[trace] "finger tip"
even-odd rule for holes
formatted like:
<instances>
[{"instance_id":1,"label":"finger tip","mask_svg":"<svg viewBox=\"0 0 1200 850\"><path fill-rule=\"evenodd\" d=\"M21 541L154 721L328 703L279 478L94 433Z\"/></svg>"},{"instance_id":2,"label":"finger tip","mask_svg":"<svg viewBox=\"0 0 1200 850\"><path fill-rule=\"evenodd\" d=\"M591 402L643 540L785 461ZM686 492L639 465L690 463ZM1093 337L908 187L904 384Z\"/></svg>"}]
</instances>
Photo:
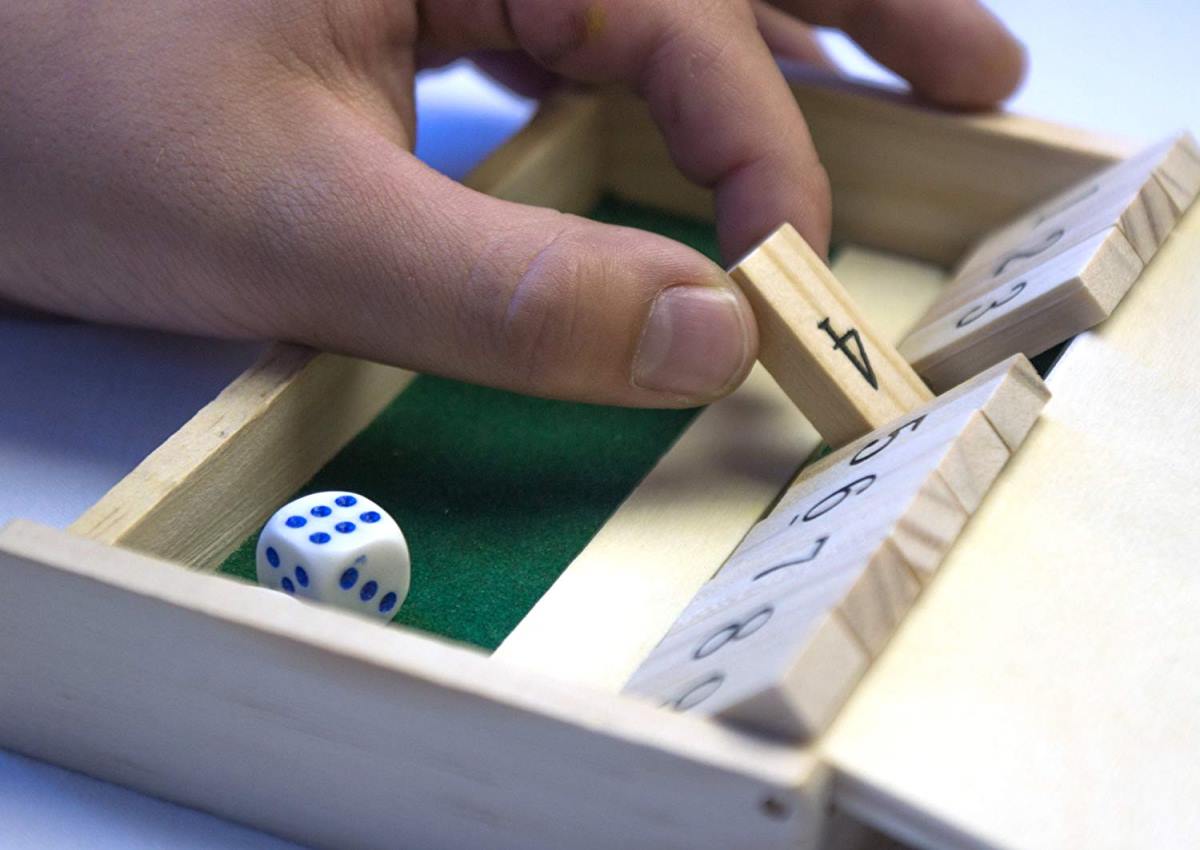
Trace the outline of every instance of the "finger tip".
<instances>
[{"instance_id":1,"label":"finger tip","mask_svg":"<svg viewBox=\"0 0 1200 850\"><path fill-rule=\"evenodd\" d=\"M827 256L831 240L833 203L831 182L828 173L822 164L815 160L805 164L801 172L789 178L786 174L774 180L768 192L760 186L748 193L718 190L717 198L719 239L722 256L730 266L735 265L765 239L786 223L795 228L812 248L823 257Z\"/></svg>"},{"instance_id":2,"label":"finger tip","mask_svg":"<svg viewBox=\"0 0 1200 850\"><path fill-rule=\"evenodd\" d=\"M1026 45L996 20L995 27L984 37L977 37L978 42L972 48L945 52L935 72L913 82L913 89L918 96L942 106L965 110L980 110L993 108L1012 97L1020 88L1026 79L1030 62L1030 54Z\"/></svg>"},{"instance_id":3,"label":"finger tip","mask_svg":"<svg viewBox=\"0 0 1200 850\"><path fill-rule=\"evenodd\" d=\"M603 284L589 289L588 322L577 325L590 336L600 329L599 345L585 346L587 365L568 395L592 401L651 408L685 408L705 405L729 394L745 379L757 356L757 327L749 302L722 268L694 248L661 235L634 228L588 223L582 225L591 260L584 265L604 273L592 280Z\"/></svg>"},{"instance_id":4,"label":"finger tip","mask_svg":"<svg viewBox=\"0 0 1200 850\"><path fill-rule=\"evenodd\" d=\"M1023 85L1028 77L1031 59L1031 55L1028 46L1014 36L1010 36L1010 43L1008 47L1008 54L997 69L995 76L997 81L998 95L995 102L999 102L1009 99L1017 93Z\"/></svg>"},{"instance_id":5,"label":"finger tip","mask_svg":"<svg viewBox=\"0 0 1200 850\"><path fill-rule=\"evenodd\" d=\"M930 82L913 84L913 91L921 99L944 108L966 111L980 111L993 109L1010 99L1019 89L1024 81L1026 73L1026 61L1023 56L1013 57L1002 57L999 61L986 65L978 64L973 66L968 73L946 76Z\"/></svg>"},{"instance_id":6,"label":"finger tip","mask_svg":"<svg viewBox=\"0 0 1200 850\"><path fill-rule=\"evenodd\" d=\"M667 287L655 297L640 336L632 367L631 383L636 389L658 393L666 403L687 406L708 403L729 393L744 380L755 359L757 348L757 333L751 309L746 299L730 281L724 286L679 284Z\"/></svg>"}]
</instances>

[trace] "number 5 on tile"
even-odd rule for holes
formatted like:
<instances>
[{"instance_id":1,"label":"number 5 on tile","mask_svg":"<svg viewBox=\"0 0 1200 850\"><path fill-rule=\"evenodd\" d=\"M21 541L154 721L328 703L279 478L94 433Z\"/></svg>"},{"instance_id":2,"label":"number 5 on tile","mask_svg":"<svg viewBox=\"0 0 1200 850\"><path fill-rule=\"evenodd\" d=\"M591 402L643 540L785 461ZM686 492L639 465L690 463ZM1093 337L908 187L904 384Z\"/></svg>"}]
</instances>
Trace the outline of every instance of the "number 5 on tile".
<instances>
[{"instance_id":1,"label":"number 5 on tile","mask_svg":"<svg viewBox=\"0 0 1200 850\"><path fill-rule=\"evenodd\" d=\"M871 328L853 301L822 260L792 227L786 223L729 271L751 302L760 328L760 361L828 443L836 448L879 427L932 398L929 390L896 349Z\"/></svg>"}]
</instances>

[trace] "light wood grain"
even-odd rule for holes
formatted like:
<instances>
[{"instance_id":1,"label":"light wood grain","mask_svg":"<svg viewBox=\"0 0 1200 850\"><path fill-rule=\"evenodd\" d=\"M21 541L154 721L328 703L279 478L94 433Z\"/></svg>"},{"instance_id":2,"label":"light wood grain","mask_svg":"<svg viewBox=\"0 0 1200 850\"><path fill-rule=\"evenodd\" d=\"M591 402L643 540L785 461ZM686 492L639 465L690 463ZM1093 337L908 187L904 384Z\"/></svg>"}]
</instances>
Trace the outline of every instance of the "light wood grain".
<instances>
[{"instance_id":1,"label":"light wood grain","mask_svg":"<svg viewBox=\"0 0 1200 850\"><path fill-rule=\"evenodd\" d=\"M889 542L890 538L885 538L880 547L865 563L857 579L837 606L836 613L847 625L851 633L865 649L870 659L879 654L903 619L921 591L921 584ZM913 500L914 505L925 503L919 491Z\"/></svg>"},{"instance_id":2,"label":"light wood grain","mask_svg":"<svg viewBox=\"0 0 1200 850\"><path fill-rule=\"evenodd\" d=\"M749 299L758 323L760 343L759 359L785 392L831 446L839 447L931 399L932 394L891 343L872 327L855 302L827 266L790 224L785 224L730 269L730 275Z\"/></svg>"},{"instance_id":3,"label":"light wood grain","mask_svg":"<svg viewBox=\"0 0 1200 850\"><path fill-rule=\"evenodd\" d=\"M1164 165L1186 159L1188 139L1168 139L1131 158L1112 165L1023 214L987 237L963 259L956 274L956 285L990 286L992 281L1026 272L1061 252L1102 231L1117 226L1145 263L1151 259L1179 218L1180 210L1157 177ZM1200 188L1200 183L1187 176L1177 186L1191 196L1183 207L1189 206Z\"/></svg>"},{"instance_id":4,"label":"light wood grain","mask_svg":"<svg viewBox=\"0 0 1200 850\"><path fill-rule=\"evenodd\" d=\"M1135 153L1137 146L1029 118L1005 114L956 114L943 112L873 88L813 75L793 81L793 90L834 189L834 239L949 266L956 262L970 245L1015 216L1118 159ZM675 168L644 103L626 92L610 92L605 97L606 154L604 180L608 190L623 198L689 215L712 218L712 194L689 183Z\"/></svg>"},{"instance_id":5,"label":"light wood grain","mask_svg":"<svg viewBox=\"0 0 1200 850\"><path fill-rule=\"evenodd\" d=\"M1121 231L1113 227L1053 257L1026 274L1003 280L982 293L956 287L939 301L941 317L927 319L902 341L898 350L934 391L942 391L1017 352L1032 357L1104 321L1133 285L1145 266Z\"/></svg>"},{"instance_id":6,"label":"light wood grain","mask_svg":"<svg viewBox=\"0 0 1200 850\"><path fill-rule=\"evenodd\" d=\"M899 349L935 391L953 385L1018 351L1032 357L1100 323L1111 313L1168 236L1181 214L1200 192L1200 162L1194 159L1195 143L1187 136L1166 140L1075 185L987 237L963 261L955 277Z\"/></svg>"},{"instance_id":7,"label":"light wood grain","mask_svg":"<svg viewBox=\"0 0 1200 850\"><path fill-rule=\"evenodd\" d=\"M938 492L931 494L934 502L948 504L956 501L970 516L977 511L994 481L1026 435L1048 398L1044 385L1040 381L1030 388L1023 375L1013 375L1014 385L1006 388L1013 394L1022 394L1019 399L985 406L968 421L937 468ZM992 418L1014 417L1023 416L1023 426L1017 432L1021 437L1010 444L1003 439L992 424ZM940 535L933 533L926 535L913 531L911 544L914 549L924 542L934 546ZM938 522L929 524L931 528L942 525ZM903 543L897 543L900 548L906 548ZM930 569L922 566L918 572ZM910 562L915 568L920 565Z\"/></svg>"},{"instance_id":8,"label":"light wood grain","mask_svg":"<svg viewBox=\"0 0 1200 850\"><path fill-rule=\"evenodd\" d=\"M919 846L1055 850L1200 846L1200 776L1194 768L1200 757L1200 680L1190 672L1200 654L1200 578L1193 553L1200 548L1200 454L1192 449L1200 429L1200 337L1200 209L1193 207L1109 321L1073 342L1048 379L1055 398L946 561L939 575L843 711L825 743L825 752L839 771L838 801L856 815Z\"/></svg>"},{"instance_id":9,"label":"light wood grain","mask_svg":"<svg viewBox=\"0 0 1200 850\"><path fill-rule=\"evenodd\" d=\"M1191 134L1185 133L1178 140L1161 162L1156 170L1155 175L1175 206L1178 213L1182 214L1191 206L1200 191L1200 145Z\"/></svg>"},{"instance_id":10,"label":"light wood grain","mask_svg":"<svg viewBox=\"0 0 1200 850\"><path fill-rule=\"evenodd\" d=\"M800 587L792 587L769 598L749 595L719 609L711 618L700 618L671 632L630 681L627 692L672 711L715 716L737 725L789 741L804 741L829 724L869 665L870 658L845 621L829 607L830 595L844 589L844 575L835 582L827 576Z\"/></svg>"},{"instance_id":11,"label":"light wood grain","mask_svg":"<svg viewBox=\"0 0 1200 850\"><path fill-rule=\"evenodd\" d=\"M839 247L831 267L833 272L867 316L873 327L890 342L901 340L913 329L919 319L945 289L950 279L945 269L926 262L857 245L844 245Z\"/></svg>"},{"instance_id":12,"label":"light wood grain","mask_svg":"<svg viewBox=\"0 0 1200 850\"><path fill-rule=\"evenodd\" d=\"M823 814L823 772L811 755L730 732L699 719L667 715L614 696L569 688L463 649L218 576L206 575L20 521L0 531L0 641L0 679L22 685L0 689L0 745L313 845L334 848L644 848L813 847ZM72 616L47 616L47 601Z\"/></svg>"},{"instance_id":13,"label":"light wood grain","mask_svg":"<svg viewBox=\"0 0 1200 850\"><path fill-rule=\"evenodd\" d=\"M1023 442L1050 397L1049 390L1027 358L1017 355L942 394L931 404L937 406L946 424L942 427L956 433L976 411L986 419L1010 452L1014 452ZM817 488L804 482L814 480L844 460L851 448L846 448L822 458L807 466L803 474L779 501L786 502L811 495ZM873 437L857 442L864 452L882 449L893 439L892 432L904 429L892 428L883 438ZM920 411L915 411L904 419L905 424L920 418ZM904 427L910 430L915 427L910 424ZM927 432L930 428L922 423Z\"/></svg>"},{"instance_id":14,"label":"light wood grain","mask_svg":"<svg viewBox=\"0 0 1200 850\"><path fill-rule=\"evenodd\" d=\"M968 518L1009 459L1011 450L992 426L986 411L1009 423L1009 439L1018 442L1029 431L1046 396L1027 360L1019 356L806 469L767 517L751 531L718 574L700 592L630 680L626 691L683 711L714 716L801 741L821 732L866 668L865 659L878 655L950 548Z\"/></svg>"},{"instance_id":15,"label":"light wood grain","mask_svg":"<svg viewBox=\"0 0 1200 850\"><path fill-rule=\"evenodd\" d=\"M71 531L104 543L124 546L195 567L213 569L363 427L413 378L410 372L288 345L276 345L71 525Z\"/></svg>"}]
</instances>

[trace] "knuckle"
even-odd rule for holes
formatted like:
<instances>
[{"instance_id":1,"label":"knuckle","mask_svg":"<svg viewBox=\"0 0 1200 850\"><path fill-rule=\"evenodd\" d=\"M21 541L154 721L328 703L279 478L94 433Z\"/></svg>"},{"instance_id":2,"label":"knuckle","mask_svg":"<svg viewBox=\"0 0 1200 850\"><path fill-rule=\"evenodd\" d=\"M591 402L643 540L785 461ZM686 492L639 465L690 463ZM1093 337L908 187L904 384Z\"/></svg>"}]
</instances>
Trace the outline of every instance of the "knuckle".
<instances>
[{"instance_id":1,"label":"knuckle","mask_svg":"<svg viewBox=\"0 0 1200 850\"><path fill-rule=\"evenodd\" d=\"M524 384L531 386L547 386L556 382L556 377L569 369L585 328L584 321L587 291L603 273L576 238L575 227L570 221L563 221L541 248L526 263L504 302L498 342L503 359L513 367Z\"/></svg>"}]
</instances>

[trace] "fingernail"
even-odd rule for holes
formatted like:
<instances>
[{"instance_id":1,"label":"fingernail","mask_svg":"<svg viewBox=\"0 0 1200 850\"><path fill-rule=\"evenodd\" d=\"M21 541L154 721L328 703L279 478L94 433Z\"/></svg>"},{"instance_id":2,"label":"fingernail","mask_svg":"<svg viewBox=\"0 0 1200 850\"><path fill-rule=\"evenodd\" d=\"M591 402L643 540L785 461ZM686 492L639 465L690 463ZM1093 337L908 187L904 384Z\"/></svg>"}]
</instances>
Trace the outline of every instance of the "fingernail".
<instances>
[{"instance_id":1,"label":"fingernail","mask_svg":"<svg viewBox=\"0 0 1200 850\"><path fill-rule=\"evenodd\" d=\"M666 393L689 399L702 400L719 395L746 370L750 351L750 329L748 311L729 289L689 285L679 285L662 290L653 302L635 357L632 380L639 388Z\"/></svg>"}]
</instances>

